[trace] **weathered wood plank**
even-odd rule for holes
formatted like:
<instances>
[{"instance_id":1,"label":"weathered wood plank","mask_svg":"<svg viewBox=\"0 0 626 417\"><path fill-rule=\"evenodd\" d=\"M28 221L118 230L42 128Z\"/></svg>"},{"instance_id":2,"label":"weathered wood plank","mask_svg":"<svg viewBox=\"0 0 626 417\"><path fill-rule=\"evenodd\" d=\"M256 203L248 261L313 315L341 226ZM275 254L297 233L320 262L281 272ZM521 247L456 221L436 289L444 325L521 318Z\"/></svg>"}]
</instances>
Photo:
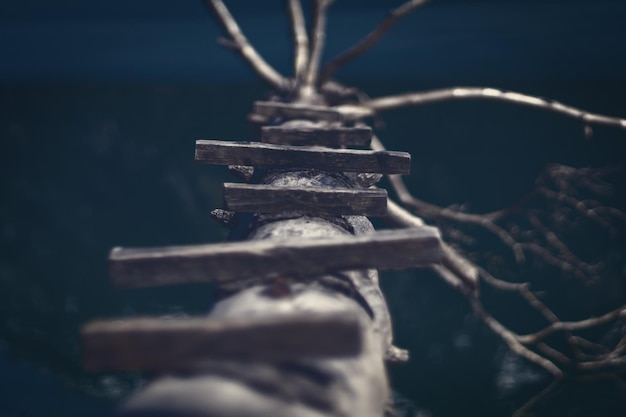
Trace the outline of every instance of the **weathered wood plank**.
<instances>
[{"instance_id":1,"label":"weathered wood plank","mask_svg":"<svg viewBox=\"0 0 626 417\"><path fill-rule=\"evenodd\" d=\"M316 169L329 172L361 172L391 174L408 174L410 170L411 159L409 154L405 152L357 150L347 149L330 149L319 147L308 147L266 144L253 142L235 142L211 140L196 140L195 160L202 163L222 165L238 165L273 168L278 169Z\"/></svg>"},{"instance_id":2,"label":"weathered wood plank","mask_svg":"<svg viewBox=\"0 0 626 417\"><path fill-rule=\"evenodd\" d=\"M299 127L277 126L265 126L261 128L261 141L267 143L285 145L308 146L325 146L333 148L348 147L369 147L372 136L372 129L369 127Z\"/></svg>"},{"instance_id":3,"label":"weathered wood plank","mask_svg":"<svg viewBox=\"0 0 626 417\"><path fill-rule=\"evenodd\" d=\"M341 121L345 118L339 111L323 106L289 103L258 101L253 103L253 110L255 114L269 118L298 119L320 120L327 121Z\"/></svg>"},{"instance_id":4,"label":"weathered wood plank","mask_svg":"<svg viewBox=\"0 0 626 417\"><path fill-rule=\"evenodd\" d=\"M224 183L223 191L224 205L226 209L237 212L260 213L278 213L288 211L298 211L308 213L324 213L344 215L385 216L387 211L387 191L382 189L363 189L308 187L289 187L253 184Z\"/></svg>"},{"instance_id":5,"label":"weathered wood plank","mask_svg":"<svg viewBox=\"0 0 626 417\"><path fill-rule=\"evenodd\" d=\"M139 318L109 321L97 321L86 325L82 331L84 362L86 369L93 371L121 371L154 370L165 371L186 366L202 360L249 359L272 360L285 360L305 357L316 358L353 356L361 351L362 337L359 319L353 312L340 313L332 313L275 315L260 318L252 317L222 319L198 318L173 319Z\"/></svg>"},{"instance_id":6,"label":"weathered wood plank","mask_svg":"<svg viewBox=\"0 0 626 417\"><path fill-rule=\"evenodd\" d=\"M395 269L418 267L439 263L441 255L441 242L438 229L431 227L423 227L389 231L381 231L358 236L349 235L318 239L257 240L214 244L152 248L114 248L109 255L111 280L115 286L126 288L196 283L216 283L250 279L252 277L315 276L334 271L364 268Z\"/></svg>"}]
</instances>

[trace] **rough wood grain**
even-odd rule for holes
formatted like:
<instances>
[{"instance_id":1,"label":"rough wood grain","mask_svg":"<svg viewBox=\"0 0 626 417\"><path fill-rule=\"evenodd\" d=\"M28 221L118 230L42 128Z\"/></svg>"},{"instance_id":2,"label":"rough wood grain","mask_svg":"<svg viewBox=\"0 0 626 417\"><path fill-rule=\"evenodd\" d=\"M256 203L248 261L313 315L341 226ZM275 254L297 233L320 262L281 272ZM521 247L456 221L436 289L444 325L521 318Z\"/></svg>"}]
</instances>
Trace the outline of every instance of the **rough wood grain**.
<instances>
[{"instance_id":1,"label":"rough wood grain","mask_svg":"<svg viewBox=\"0 0 626 417\"><path fill-rule=\"evenodd\" d=\"M290 187L254 184L224 183L223 194L225 209L237 212L260 213L280 213L288 211L295 211L307 213L324 213L342 215L386 216L387 210L387 191L382 189L364 189L309 187Z\"/></svg>"},{"instance_id":2,"label":"rough wood grain","mask_svg":"<svg viewBox=\"0 0 626 417\"><path fill-rule=\"evenodd\" d=\"M360 352L362 343L361 324L353 311L342 312L306 314L292 312L288 315L223 319L197 318L174 319L138 318L110 321L97 321L84 326L82 333L85 367L92 371L170 370L183 367L202 360L248 359L263 360L284 360L304 358L343 357L356 355Z\"/></svg>"},{"instance_id":3,"label":"rough wood grain","mask_svg":"<svg viewBox=\"0 0 626 417\"><path fill-rule=\"evenodd\" d=\"M266 144L253 142L235 142L212 140L196 140L195 160L202 163L222 165L238 165L273 168L278 169L315 169L331 172L360 172L390 174L409 174L411 161L410 155L406 152L341 149L330 149L319 147L308 147Z\"/></svg>"},{"instance_id":4,"label":"rough wood grain","mask_svg":"<svg viewBox=\"0 0 626 417\"><path fill-rule=\"evenodd\" d=\"M295 119L306 119L310 120L338 122L343 120L343 115L338 111L325 106L318 106L305 104L287 103L276 102L256 101L253 105L254 114L268 118Z\"/></svg>"},{"instance_id":5,"label":"rough wood grain","mask_svg":"<svg viewBox=\"0 0 626 417\"><path fill-rule=\"evenodd\" d=\"M441 254L439 231L432 226L391 231L383 231L357 236L349 235L315 239L300 239L260 240L215 244L153 248L114 248L109 255L111 280L115 286L126 288L194 283L224 282L249 279L253 277L304 276L315 276L334 271L364 268L396 269L427 266L439 262Z\"/></svg>"},{"instance_id":6,"label":"rough wood grain","mask_svg":"<svg viewBox=\"0 0 626 417\"><path fill-rule=\"evenodd\" d=\"M261 128L261 141L267 143L285 145L310 146L325 146L333 148L350 147L369 147L372 136L372 129L368 127L300 127L278 126L265 126Z\"/></svg>"}]
</instances>

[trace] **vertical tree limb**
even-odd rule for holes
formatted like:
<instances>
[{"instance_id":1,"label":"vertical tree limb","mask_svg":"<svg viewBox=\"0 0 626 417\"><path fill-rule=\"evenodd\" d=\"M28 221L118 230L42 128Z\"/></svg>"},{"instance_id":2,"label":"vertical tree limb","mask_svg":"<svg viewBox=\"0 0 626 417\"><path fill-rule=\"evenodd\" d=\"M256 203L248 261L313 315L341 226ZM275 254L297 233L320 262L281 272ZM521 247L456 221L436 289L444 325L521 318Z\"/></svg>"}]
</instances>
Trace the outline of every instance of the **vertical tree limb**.
<instances>
[{"instance_id":1,"label":"vertical tree limb","mask_svg":"<svg viewBox=\"0 0 626 417\"><path fill-rule=\"evenodd\" d=\"M304 75L308 65L309 49L309 42L303 12L301 5L300 0L287 0L288 9L293 33L294 47L294 75L297 83L303 80Z\"/></svg>"},{"instance_id":2,"label":"vertical tree limb","mask_svg":"<svg viewBox=\"0 0 626 417\"><path fill-rule=\"evenodd\" d=\"M314 89L318 80L318 73L325 40L326 20L327 16L326 11L328 7L332 4L333 0L314 0L314 16L313 25L310 38L312 43L310 56L304 84L306 89Z\"/></svg>"}]
</instances>

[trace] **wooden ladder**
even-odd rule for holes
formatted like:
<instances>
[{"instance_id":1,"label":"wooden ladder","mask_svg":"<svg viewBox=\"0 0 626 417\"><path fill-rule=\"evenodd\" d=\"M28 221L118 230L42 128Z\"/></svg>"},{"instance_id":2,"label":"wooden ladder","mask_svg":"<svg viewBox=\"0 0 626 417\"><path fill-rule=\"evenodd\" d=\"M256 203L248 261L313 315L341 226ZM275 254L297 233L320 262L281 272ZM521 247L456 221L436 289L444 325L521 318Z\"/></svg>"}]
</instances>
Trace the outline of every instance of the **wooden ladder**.
<instances>
[{"instance_id":1,"label":"wooden ladder","mask_svg":"<svg viewBox=\"0 0 626 417\"><path fill-rule=\"evenodd\" d=\"M254 106L257 121L265 123L273 121L290 122L280 125L263 126L260 131L261 142L197 141L195 155L197 163L227 165L244 183L225 183L223 189L224 207L212 211L213 217L232 230L244 236L252 218L256 225L283 219L297 219L305 216L329 219L349 231L310 238L281 238L257 236L253 239L214 244L152 248L114 248L109 255L111 283L120 288L131 288L196 283L212 283L221 286L242 286L248 283L272 283L288 277L298 280L314 280L323 275L361 269L393 269L422 267L438 263L441 255L441 241L437 228L430 227L358 232L359 216L385 216L387 208L387 192L373 186L385 174L409 174L411 157L408 153L357 149L369 147L373 131L368 127L343 126L340 115L326 107L258 101ZM315 314L293 314L282 316L235 318L194 317L177 319L137 318L113 321L97 321L84 326L82 334L86 368L93 371L165 371L205 360L284 360L292 358L325 358L348 357L361 351L363 340L362 322L354 315L343 311ZM372 300L373 287L379 292L377 282L368 282L354 289L367 308L383 310L379 315L389 315L384 300ZM406 354L394 348L386 354L388 360L407 360ZM294 182L285 182L281 172L306 172Z\"/></svg>"}]
</instances>

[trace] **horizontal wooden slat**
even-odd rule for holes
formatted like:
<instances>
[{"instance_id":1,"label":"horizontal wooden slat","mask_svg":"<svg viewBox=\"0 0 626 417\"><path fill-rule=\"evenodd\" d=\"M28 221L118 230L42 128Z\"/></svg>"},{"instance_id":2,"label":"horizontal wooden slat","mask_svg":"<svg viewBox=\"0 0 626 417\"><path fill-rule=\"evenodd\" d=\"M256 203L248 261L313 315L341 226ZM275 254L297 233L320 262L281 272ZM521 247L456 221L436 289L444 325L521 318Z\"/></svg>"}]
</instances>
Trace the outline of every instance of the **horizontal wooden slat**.
<instances>
[{"instance_id":1,"label":"horizontal wooden slat","mask_svg":"<svg viewBox=\"0 0 626 417\"><path fill-rule=\"evenodd\" d=\"M319 147L306 147L268 144L252 142L234 142L211 140L196 140L195 160L202 163L222 165L240 165L281 169L315 169L331 172L361 172L391 174L408 174L410 170L410 155L405 152L359 150L345 149L330 149Z\"/></svg>"},{"instance_id":2,"label":"horizontal wooden slat","mask_svg":"<svg viewBox=\"0 0 626 417\"><path fill-rule=\"evenodd\" d=\"M267 185L224 183L223 194L225 208L236 212L261 213L278 213L288 211L299 211L309 213L324 213L344 215L385 216L387 211L387 192L382 189L362 189L311 187L287 187Z\"/></svg>"},{"instance_id":3,"label":"horizontal wooden slat","mask_svg":"<svg viewBox=\"0 0 626 417\"><path fill-rule=\"evenodd\" d=\"M360 324L356 315L347 313L295 314L258 318L250 317L233 319L190 318L180 319L139 318L111 321L96 321L85 326L82 331L82 338L85 368L92 371L170 370L204 360L244 359L283 360L306 357L341 357L356 355L361 351L362 339Z\"/></svg>"},{"instance_id":4,"label":"horizontal wooden slat","mask_svg":"<svg viewBox=\"0 0 626 417\"><path fill-rule=\"evenodd\" d=\"M258 115L270 118L295 119L304 119L326 121L339 121L343 120L343 116L339 111L323 106L274 102L258 101L253 104L254 113Z\"/></svg>"},{"instance_id":5,"label":"horizontal wooden slat","mask_svg":"<svg viewBox=\"0 0 626 417\"><path fill-rule=\"evenodd\" d=\"M115 286L127 288L195 283L224 282L249 279L253 277L274 277L287 275L314 276L338 270L369 268L397 269L425 266L439 262L441 254L439 231L432 227L422 227L378 232L357 236L350 235L316 239L260 240L214 244L152 248L114 248L109 255L111 278Z\"/></svg>"},{"instance_id":6,"label":"horizontal wooden slat","mask_svg":"<svg viewBox=\"0 0 626 417\"><path fill-rule=\"evenodd\" d=\"M368 127L299 127L277 126L265 126L261 128L261 140L266 143L286 145L309 146L325 146L333 148L348 147L369 147L372 136L372 129Z\"/></svg>"}]
</instances>

